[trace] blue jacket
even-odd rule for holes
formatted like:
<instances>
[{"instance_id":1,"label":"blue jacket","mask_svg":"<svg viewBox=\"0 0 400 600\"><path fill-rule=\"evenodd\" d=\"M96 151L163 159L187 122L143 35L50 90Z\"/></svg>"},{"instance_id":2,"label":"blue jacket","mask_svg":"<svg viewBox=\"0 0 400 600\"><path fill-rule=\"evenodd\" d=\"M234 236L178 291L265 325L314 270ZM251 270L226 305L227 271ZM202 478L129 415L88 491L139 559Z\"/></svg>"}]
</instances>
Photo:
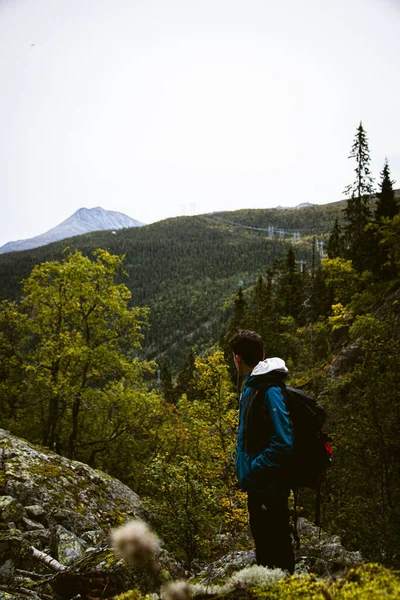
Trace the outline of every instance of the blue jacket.
<instances>
[{"instance_id":1,"label":"blue jacket","mask_svg":"<svg viewBox=\"0 0 400 600\"><path fill-rule=\"evenodd\" d=\"M285 378L288 371L283 360L279 358L271 358L260 362L246 377L240 398L239 419L236 459L236 472L241 489L247 492L251 495L262 496L273 501L282 499L286 501L290 491L282 476L293 452L293 439L290 418L279 382ZM267 389L263 396L256 392L269 382L278 383Z\"/></svg>"}]
</instances>

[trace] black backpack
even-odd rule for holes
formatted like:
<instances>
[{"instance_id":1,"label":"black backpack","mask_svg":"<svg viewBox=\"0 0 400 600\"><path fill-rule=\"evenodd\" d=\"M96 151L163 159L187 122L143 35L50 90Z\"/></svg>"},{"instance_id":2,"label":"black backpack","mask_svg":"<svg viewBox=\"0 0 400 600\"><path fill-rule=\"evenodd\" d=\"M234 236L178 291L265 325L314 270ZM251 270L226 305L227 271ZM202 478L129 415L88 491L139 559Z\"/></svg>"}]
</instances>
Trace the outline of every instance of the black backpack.
<instances>
[{"instance_id":1,"label":"black backpack","mask_svg":"<svg viewBox=\"0 0 400 600\"><path fill-rule=\"evenodd\" d=\"M279 386L282 391L292 424L294 444L294 452L285 477L287 484L294 490L295 504L295 522L298 492L300 487L306 487L316 490L315 519L315 525L320 526L321 485L325 478L326 471L331 462L332 450L329 436L323 431L322 427L326 419L326 410L304 391L288 386L283 382L270 382L262 388L265 392L271 386Z\"/></svg>"}]
</instances>

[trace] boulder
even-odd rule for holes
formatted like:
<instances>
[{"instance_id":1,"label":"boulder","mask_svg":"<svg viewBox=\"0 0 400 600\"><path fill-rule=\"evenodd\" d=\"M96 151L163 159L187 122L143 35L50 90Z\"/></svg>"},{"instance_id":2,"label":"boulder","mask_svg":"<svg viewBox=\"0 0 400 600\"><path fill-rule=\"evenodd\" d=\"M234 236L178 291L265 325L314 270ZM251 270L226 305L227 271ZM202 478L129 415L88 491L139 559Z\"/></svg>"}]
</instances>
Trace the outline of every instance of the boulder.
<instances>
[{"instance_id":1,"label":"boulder","mask_svg":"<svg viewBox=\"0 0 400 600\"><path fill-rule=\"evenodd\" d=\"M0 578L5 582L0 584L11 589L0 589L0 600L26 598L21 590L29 588L42 576L48 575L54 569L51 584L47 584L34 595L37 599L53 597L69 599L80 594L83 599L99 592L106 599L132 588L137 588L150 593L160 588L160 577L177 576L183 574L180 566L166 550L162 549L158 558L160 570L132 568L115 556L110 547L110 534L112 529L134 518L143 519L141 502L137 494L119 481L80 462L68 460L45 448L35 446L0 429L0 471L1 489L4 495L0 497ZM13 572L18 573L35 573L33 580L29 581L18 575L9 584Z\"/></svg>"},{"instance_id":2,"label":"boulder","mask_svg":"<svg viewBox=\"0 0 400 600\"><path fill-rule=\"evenodd\" d=\"M46 525L55 520L59 524L78 536L85 531L99 530L108 533L110 529L129 519L142 517L141 504L139 496L119 481L104 473L77 461L72 461L60 456L46 448L37 447L0 429L0 444L3 449L3 476L5 493L16 510L19 520L23 515L20 506L27 506L34 521L39 515L41 522ZM17 518L9 519L18 522Z\"/></svg>"},{"instance_id":3,"label":"boulder","mask_svg":"<svg viewBox=\"0 0 400 600\"><path fill-rule=\"evenodd\" d=\"M341 577L352 567L356 567L363 562L363 558L359 552L355 552L349 551L342 546L339 536L328 534L302 517L297 520L297 527L300 538L300 547L297 551L296 556L296 573L308 572L312 572L322 577L336 578Z\"/></svg>"},{"instance_id":4,"label":"boulder","mask_svg":"<svg viewBox=\"0 0 400 600\"><path fill-rule=\"evenodd\" d=\"M24 509L22 505L12 496L7 495L5 496L0 496L0 520L7 523L10 522L14 522L16 523L21 520L24 514Z\"/></svg>"},{"instance_id":5,"label":"boulder","mask_svg":"<svg viewBox=\"0 0 400 600\"><path fill-rule=\"evenodd\" d=\"M77 536L60 525L56 526L57 556L61 564L66 565L70 565L75 561L83 557L87 547L86 543Z\"/></svg>"}]
</instances>

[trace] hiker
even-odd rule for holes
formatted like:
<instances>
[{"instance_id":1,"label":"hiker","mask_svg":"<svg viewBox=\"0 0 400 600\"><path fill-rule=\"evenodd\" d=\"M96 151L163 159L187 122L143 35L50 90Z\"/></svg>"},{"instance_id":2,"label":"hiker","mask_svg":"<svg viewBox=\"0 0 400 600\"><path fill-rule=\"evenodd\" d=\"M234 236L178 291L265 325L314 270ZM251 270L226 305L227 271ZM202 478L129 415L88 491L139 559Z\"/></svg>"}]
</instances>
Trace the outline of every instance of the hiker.
<instances>
[{"instance_id":1,"label":"hiker","mask_svg":"<svg viewBox=\"0 0 400 600\"><path fill-rule=\"evenodd\" d=\"M284 380L288 372L284 361L278 357L265 359L262 338L253 331L239 330L229 341L238 375L246 376L240 397L239 420L236 460L236 472L241 489L248 492L248 507L251 532L255 543L257 565L282 568L294 573L294 555L290 531L288 501L290 487L285 480L285 470L293 451L293 439L289 415L279 382ZM276 384L263 390L268 381Z\"/></svg>"}]
</instances>

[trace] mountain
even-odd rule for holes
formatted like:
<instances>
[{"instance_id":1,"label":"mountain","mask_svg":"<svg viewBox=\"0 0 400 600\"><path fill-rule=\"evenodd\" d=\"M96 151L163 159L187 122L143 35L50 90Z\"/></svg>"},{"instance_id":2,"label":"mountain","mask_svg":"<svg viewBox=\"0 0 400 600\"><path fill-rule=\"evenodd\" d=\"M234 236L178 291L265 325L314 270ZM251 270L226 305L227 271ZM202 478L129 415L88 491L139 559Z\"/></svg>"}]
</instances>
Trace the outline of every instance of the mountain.
<instances>
[{"instance_id":1,"label":"mountain","mask_svg":"<svg viewBox=\"0 0 400 600\"><path fill-rule=\"evenodd\" d=\"M19 251L35 248L46 245L52 242L95 231L106 230L115 230L124 228L139 227L144 225L144 224L119 212L105 210L100 207L90 209L81 208L64 221L55 227L40 235L28 239L10 242L0 247L0 253Z\"/></svg>"},{"instance_id":2,"label":"mountain","mask_svg":"<svg viewBox=\"0 0 400 600\"><path fill-rule=\"evenodd\" d=\"M294 207L288 207L278 206L277 205L276 210L295 210L299 209L304 208L315 206L315 205L311 203L305 202L306 203L302 203Z\"/></svg>"}]
</instances>

